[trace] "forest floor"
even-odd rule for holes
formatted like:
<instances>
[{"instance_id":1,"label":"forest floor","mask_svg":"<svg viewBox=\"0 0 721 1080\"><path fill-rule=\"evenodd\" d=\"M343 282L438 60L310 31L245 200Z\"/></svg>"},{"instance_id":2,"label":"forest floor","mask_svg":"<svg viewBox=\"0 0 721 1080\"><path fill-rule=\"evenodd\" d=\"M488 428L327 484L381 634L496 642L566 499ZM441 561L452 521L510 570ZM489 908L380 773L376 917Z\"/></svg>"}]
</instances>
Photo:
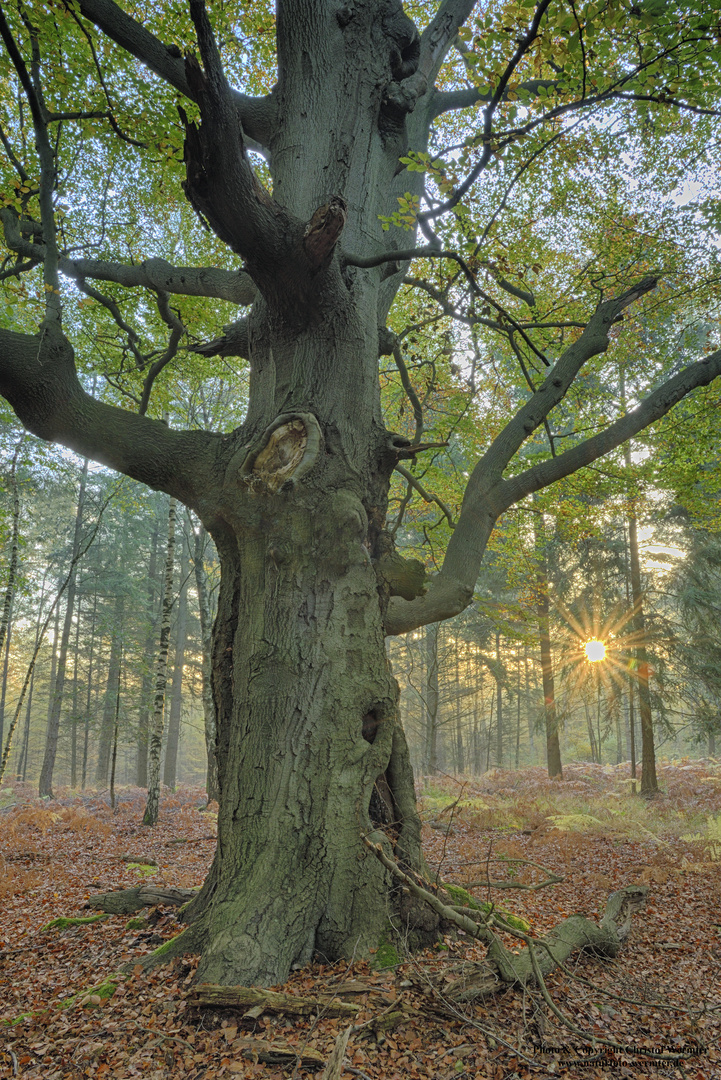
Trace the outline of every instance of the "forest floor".
<instances>
[{"instance_id":1,"label":"forest floor","mask_svg":"<svg viewBox=\"0 0 721 1080\"><path fill-rule=\"evenodd\" d=\"M634 917L631 933L615 962L580 954L546 980L551 999L574 1032L560 1020L537 990L508 991L474 1005L455 1005L443 991L464 964L480 958L483 950L461 935L449 933L435 949L413 956L385 957L388 969L363 963L314 964L277 989L308 997L327 995L359 1005L340 1075L365 1080L521 1080L565 1076L575 1080L633 1077L721 1080L721 762L684 760L659 765L662 794L649 804L629 792L628 766L570 765L563 783L550 783L541 770L493 771L475 779L435 778L420 785L429 869L444 880L465 887L480 878L532 884L543 872L514 858L532 861L564 878L559 884L535 890L474 891L528 920L534 934L544 934L568 912L600 919L610 892L629 884L649 885L648 905ZM127 915L62 929L46 927L53 918L91 915L83 905L92 893L147 884L191 887L201 883L213 857L215 824L198 788L163 794L159 826L142 828L143 791L123 788L114 814L104 793L61 793L54 801L38 801L28 786L11 785L0 792L0 1077L81 1078L281 1078L322 1075L322 1064L307 1072L299 1054L325 1062L348 1023L323 1011L303 1017L196 1008L187 1001L195 966L192 956L146 973L136 961L179 930L174 908L141 912L148 922L129 930ZM280 1062L285 1044L286 1063L263 1062L271 1044ZM619 1043L626 1052L614 1051L593 1039ZM682 1062L652 1056L682 1052Z\"/></svg>"}]
</instances>

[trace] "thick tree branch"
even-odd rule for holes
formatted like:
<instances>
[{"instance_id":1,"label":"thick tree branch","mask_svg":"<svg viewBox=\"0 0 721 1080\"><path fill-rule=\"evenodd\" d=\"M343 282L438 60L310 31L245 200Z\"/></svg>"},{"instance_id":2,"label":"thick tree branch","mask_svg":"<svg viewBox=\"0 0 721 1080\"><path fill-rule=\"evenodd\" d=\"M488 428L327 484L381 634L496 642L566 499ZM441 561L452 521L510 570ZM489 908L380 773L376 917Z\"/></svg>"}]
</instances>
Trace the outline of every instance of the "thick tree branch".
<instances>
[{"instance_id":1,"label":"thick tree branch","mask_svg":"<svg viewBox=\"0 0 721 1080\"><path fill-rule=\"evenodd\" d=\"M0 139L11 163L17 172L22 182L26 184L29 178L23 165L16 155L8 138L1 124L0 125Z\"/></svg>"},{"instance_id":2,"label":"thick tree branch","mask_svg":"<svg viewBox=\"0 0 721 1080\"><path fill-rule=\"evenodd\" d=\"M249 275L243 271L229 271L211 267L175 267L164 259L152 258L136 265L132 265L88 259L73 259L60 255L58 261L59 272L74 280L91 279L115 283L128 288L141 287L175 294L216 298L240 305L249 305L257 296L257 289ZM14 210L4 207L0 212L7 245L11 250L37 264L43 262L46 255L46 246L25 239L21 231L21 224Z\"/></svg>"},{"instance_id":3,"label":"thick tree branch","mask_svg":"<svg viewBox=\"0 0 721 1080\"><path fill-rule=\"evenodd\" d=\"M429 85L433 82L460 28L465 22L474 8L476 0L443 0L435 17L421 35L420 47L419 70Z\"/></svg>"},{"instance_id":4,"label":"thick tree branch","mask_svg":"<svg viewBox=\"0 0 721 1080\"><path fill-rule=\"evenodd\" d=\"M481 102L486 103L491 99L491 94L481 94L475 86L451 91L438 91L434 93L431 109L431 115L433 119L449 111L459 110L471 107ZM557 86L557 80L543 79L527 80L512 89L507 88L502 99L507 101L509 94L521 91L536 97L541 89L549 90Z\"/></svg>"},{"instance_id":5,"label":"thick tree branch","mask_svg":"<svg viewBox=\"0 0 721 1080\"><path fill-rule=\"evenodd\" d=\"M480 159L463 182L458 187L450 198L439 206L420 215L418 221L421 228L426 223L437 218L456 206L470 189L489 161L493 152L491 144L495 111L506 95L509 83L516 69L537 38L541 22L552 0L540 0L537 6L527 33L518 40L516 50L496 84L492 95L484 109L482 138L483 148Z\"/></svg>"},{"instance_id":6,"label":"thick tree branch","mask_svg":"<svg viewBox=\"0 0 721 1080\"><path fill-rule=\"evenodd\" d=\"M502 482L499 494L505 509L531 493L540 490L590 464L624 443L669 412L676 404L694 390L709 384L721 374L721 348L703 359L685 368L646 397L637 408L627 413L601 432L559 455Z\"/></svg>"},{"instance_id":7,"label":"thick tree branch","mask_svg":"<svg viewBox=\"0 0 721 1080\"><path fill-rule=\"evenodd\" d=\"M472 292L497 310L513 329L517 331L531 350L546 367L550 366L546 357L539 351L514 317L491 296L480 288L473 273L467 263L457 252L430 245L426 247L410 248L398 251L386 252L367 257L354 254L344 254L343 260L346 265L353 265L362 268L371 268L387 262L407 262L415 258L444 258L455 262L460 268ZM524 294L524 300L527 296L532 300L531 294Z\"/></svg>"},{"instance_id":8,"label":"thick tree branch","mask_svg":"<svg viewBox=\"0 0 721 1080\"><path fill-rule=\"evenodd\" d=\"M473 500L480 489L487 491L496 486L512 458L532 433L542 424L553 408L560 403L585 363L608 348L611 327L619 318L624 309L654 288L657 282L656 277L648 277L615 298L601 303L577 340L565 350L547 377L528 401L522 406L494 440L473 471L466 492L466 498Z\"/></svg>"},{"instance_id":9,"label":"thick tree branch","mask_svg":"<svg viewBox=\"0 0 721 1080\"><path fill-rule=\"evenodd\" d=\"M196 93L188 80L184 63L179 54L179 50L166 45L124 11L112 0L79 0L78 5L82 14L114 41L146 65L162 79L191 100L197 100ZM268 145L274 122L275 105L272 97L255 98L230 90L232 101L243 130L253 139L264 147Z\"/></svg>"},{"instance_id":10,"label":"thick tree branch","mask_svg":"<svg viewBox=\"0 0 721 1080\"><path fill-rule=\"evenodd\" d=\"M468 606L485 548L498 517L507 509L529 494L542 489L588 465L622 444L663 416L692 391L708 384L721 375L721 349L684 369L646 397L639 406L596 435L571 449L507 480L491 478L497 474L498 461L491 468L491 476L486 476L479 462L467 487L461 513L452 536L441 572L433 578L426 595L411 602L405 602L396 597L390 601L386 622L386 632L391 635L404 633L440 619L450 618ZM492 454L494 443L482 462Z\"/></svg>"},{"instance_id":11,"label":"thick tree branch","mask_svg":"<svg viewBox=\"0 0 721 1080\"><path fill-rule=\"evenodd\" d=\"M204 64L204 70L192 55L185 58L185 75L200 110L201 122L199 126L189 121L181 109L181 117L185 126L184 158L186 166L185 194L198 215L231 250L245 257L254 280L268 293L278 290L280 269L288 263L291 251L297 254L297 235L303 226L275 201L257 179L245 150L243 130L223 69L220 56L203 0L190 0L190 10ZM285 293L288 283L283 281L281 287Z\"/></svg>"},{"instance_id":12,"label":"thick tree branch","mask_svg":"<svg viewBox=\"0 0 721 1080\"><path fill-rule=\"evenodd\" d=\"M40 169L40 182L39 199L43 232L45 237L46 254L42 264L45 289L45 319L59 323L61 319L61 307L58 283L58 251L53 206L53 195L56 179L55 155L49 139L46 120L47 114L39 81L39 50L34 29L28 20L24 19L30 35L33 55L32 75L28 71L0 6L0 33L28 102L31 114Z\"/></svg>"},{"instance_id":13,"label":"thick tree branch","mask_svg":"<svg viewBox=\"0 0 721 1080\"><path fill-rule=\"evenodd\" d=\"M484 552L498 517L523 494L512 497L505 487L513 481L503 481L503 472L518 450L563 398L584 364L591 358L607 350L610 329L624 309L655 286L656 278L647 278L615 298L601 303L578 339L562 355L544 382L498 435L475 467L467 485L460 515L449 543L441 572L432 580L425 596L404 604L395 597L389 605L386 621L388 634L398 634L457 614L470 603ZM535 490L554 482L549 479L528 489ZM560 455L549 464L560 462L565 455Z\"/></svg>"},{"instance_id":14,"label":"thick tree branch","mask_svg":"<svg viewBox=\"0 0 721 1080\"><path fill-rule=\"evenodd\" d=\"M404 390L413 410L416 426L412 440L412 444L420 443L424 428L424 422L423 409L420 401L412 384L399 342L396 340L393 346L393 355L401 380Z\"/></svg>"},{"instance_id":15,"label":"thick tree branch","mask_svg":"<svg viewBox=\"0 0 721 1080\"><path fill-rule=\"evenodd\" d=\"M157 303L159 314L170 330L168 345L160 357L152 363L144 379L143 390L138 409L141 416L146 414L154 382L170 361L176 356L181 338L186 331L180 317L170 308L168 294L159 290L157 297Z\"/></svg>"},{"instance_id":16,"label":"thick tree branch","mask_svg":"<svg viewBox=\"0 0 721 1080\"><path fill-rule=\"evenodd\" d=\"M223 335L209 342L192 347L190 351L206 357L218 356L222 357L237 356L245 359L249 359L248 319L244 318L223 327Z\"/></svg>"},{"instance_id":17,"label":"thick tree branch","mask_svg":"<svg viewBox=\"0 0 721 1080\"><path fill-rule=\"evenodd\" d=\"M220 446L220 436L200 431L174 432L163 423L100 402L85 392L77 378L72 347L56 324L46 324L39 336L31 336L0 329L0 394L6 398L25 427L42 439L61 443L84 457L89 457L156 489L164 491L203 513L203 497L210 494L218 479L214 476L215 455Z\"/></svg>"}]
</instances>

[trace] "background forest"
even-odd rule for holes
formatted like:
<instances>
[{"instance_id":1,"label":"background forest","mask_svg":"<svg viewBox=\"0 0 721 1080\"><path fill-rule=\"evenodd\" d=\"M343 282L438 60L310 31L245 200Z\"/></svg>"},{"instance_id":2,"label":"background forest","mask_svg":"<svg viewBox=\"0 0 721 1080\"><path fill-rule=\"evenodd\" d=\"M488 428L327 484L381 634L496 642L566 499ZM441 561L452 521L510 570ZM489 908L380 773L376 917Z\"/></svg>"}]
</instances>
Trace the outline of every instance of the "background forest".
<instances>
[{"instance_id":1,"label":"background forest","mask_svg":"<svg viewBox=\"0 0 721 1080\"><path fill-rule=\"evenodd\" d=\"M721 543L716 532L718 503L708 496L702 511L663 487L664 477L650 453L638 452L637 461L612 467L506 518L478 586L475 603L459 617L389 642L390 657L402 691L402 713L417 777L437 773L478 775L494 767L514 768L546 764L548 712L543 686L543 664L550 665L562 762L636 763L640 778L639 653L646 652L655 744L662 757L715 755L721 731ZM168 532L168 499L71 456L47 448L6 421L3 431L2 528L5 573L0 720L9 776L37 785L46 756L49 719L54 710L60 720L53 783L74 788L108 789L113 771L115 785L146 785L148 733L152 717ZM204 682L217 572L213 545L196 520L185 511L177 514L162 776L165 786L206 783ZM418 482L427 496L408 505L408 488L398 487L399 528L430 564L459 502L452 478L438 460ZM464 459L463 433L456 431L445 455L461 473ZM604 660L590 663L582 646L594 638L607 643ZM631 567L634 543L641 564L641 594L635 601ZM198 582L209 615L201 619ZM449 410L454 403L452 390L440 396Z\"/></svg>"},{"instance_id":2,"label":"background forest","mask_svg":"<svg viewBox=\"0 0 721 1080\"><path fill-rule=\"evenodd\" d=\"M574 8L548 9L536 50L523 60L522 81L498 102L498 150L485 152L473 106L504 69L511 26L523 27L533 4L479 7L459 31L438 81L445 108L436 117L428 150L400 157L408 186L422 192L435 243L457 254L449 259L418 257L410 264L389 319L380 369L385 425L424 450L395 468L387 530L432 573L440 567L474 465L513 413L531 399L547 364L574 340L596 302L648 274L658 281L650 296L624 313L606 352L589 360L556 410L523 444L505 475L516 476L603 431L698 356L712 353L719 320L717 56L691 11L688 44L678 45L663 2L588 8L582 29ZM389 644L416 772L477 773L491 767L546 763L556 776L564 759L640 761L641 723L663 754L714 753L719 723L719 502L717 414L721 389L711 382L625 446L509 509L496 528L470 610L441 626L435 624ZM231 276L236 257L195 215L183 192L182 127L173 98L102 37L88 50L88 28L70 8L56 15L51 4L31 31L43 38L48 118L58 118L53 210L58 222L65 315L81 380L99 399L180 427L232 430L246 416L249 377L237 307L253 299ZM168 499L22 434L3 403L0 454L3 589L0 731L8 772L40 784L108 785L114 759L117 783L145 782L148 728L153 718L168 534ZM204 733L212 720L207 693L207 652L217 578L213 546L181 507L173 573L164 777L169 786L204 776ZM42 251L19 234L17 222L37 211L22 95L9 55L2 55L0 176L5 249L0 274L0 327L34 334L48 296L38 265ZM257 95L272 86L274 14L259 3L228 24L218 9L229 73ZM556 109L541 74L582 72L581 113ZM166 264L208 266L209 301L192 281L171 296L155 286ZM396 244L414 235L422 199L408 191L382 225ZM64 87L96 82L99 111L63 116ZM603 638L608 657L595 666L585 661L584 641ZM195 34L186 12L172 30L184 47ZM133 271L97 270L121 250ZM267 160L249 146L260 181L271 183Z\"/></svg>"}]
</instances>

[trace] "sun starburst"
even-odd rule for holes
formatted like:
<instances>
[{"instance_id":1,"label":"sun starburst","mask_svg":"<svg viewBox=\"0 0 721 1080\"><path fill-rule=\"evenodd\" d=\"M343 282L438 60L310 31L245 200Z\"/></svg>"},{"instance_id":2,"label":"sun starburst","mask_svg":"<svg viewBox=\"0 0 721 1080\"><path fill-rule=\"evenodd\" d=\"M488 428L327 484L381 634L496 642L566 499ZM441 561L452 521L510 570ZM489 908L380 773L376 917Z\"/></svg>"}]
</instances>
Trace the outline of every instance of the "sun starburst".
<instances>
[{"instance_id":1,"label":"sun starburst","mask_svg":"<svg viewBox=\"0 0 721 1080\"><path fill-rule=\"evenodd\" d=\"M596 663L605 659L606 655L606 645L602 640L592 639L585 642L583 647L587 660L592 663Z\"/></svg>"}]
</instances>

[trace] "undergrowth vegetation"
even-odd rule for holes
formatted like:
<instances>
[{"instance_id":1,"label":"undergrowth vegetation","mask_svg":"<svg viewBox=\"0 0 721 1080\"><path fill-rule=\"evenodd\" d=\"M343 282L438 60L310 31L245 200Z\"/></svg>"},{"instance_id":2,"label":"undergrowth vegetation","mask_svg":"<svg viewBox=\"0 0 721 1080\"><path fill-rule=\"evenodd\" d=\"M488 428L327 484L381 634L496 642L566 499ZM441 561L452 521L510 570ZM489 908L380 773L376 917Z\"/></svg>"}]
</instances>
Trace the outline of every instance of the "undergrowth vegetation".
<instances>
[{"instance_id":1,"label":"undergrowth vegetation","mask_svg":"<svg viewBox=\"0 0 721 1080\"><path fill-rule=\"evenodd\" d=\"M721 762L680 760L659 763L658 771L662 792L650 801L633 792L628 763L612 766L577 764L566 767L563 782L551 781L540 767L519 771L493 769L481 777L469 779L440 776L422 778L417 788L422 816L435 827L463 820L480 829L509 833L571 832L650 841L663 846L678 838L696 844L712 857L718 858L721 847Z\"/></svg>"}]
</instances>

